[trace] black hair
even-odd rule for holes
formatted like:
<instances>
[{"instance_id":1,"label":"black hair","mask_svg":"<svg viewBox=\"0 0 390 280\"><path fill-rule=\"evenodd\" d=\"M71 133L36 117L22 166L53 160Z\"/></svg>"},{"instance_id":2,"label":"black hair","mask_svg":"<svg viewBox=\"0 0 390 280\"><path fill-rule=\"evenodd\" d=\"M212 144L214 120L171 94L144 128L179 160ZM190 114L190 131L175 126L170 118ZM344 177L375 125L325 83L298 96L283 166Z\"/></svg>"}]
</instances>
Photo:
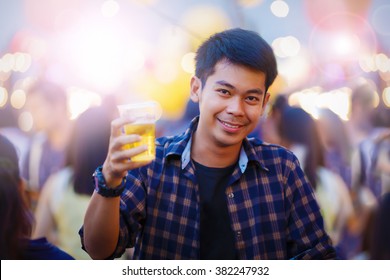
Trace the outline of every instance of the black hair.
<instances>
[{"instance_id":1,"label":"black hair","mask_svg":"<svg viewBox=\"0 0 390 280\"><path fill-rule=\"evenodd\" d=\"M68 147L67 164L73 167L74 173L74 189L76 193L81 194L90 195L93 193L94 187L92 183L92 174L96 167L104 162L108 151L110 132L111 127L110 126L111 120L109 113L105 107L93 107L82 113L76 120L73 129L71 140L71 142Z\"/></svg>"},{"instance_id":2,"label":"black hair","mask_svg":"<svg viewBox=\"0 0 390 280\"><path fill-rule=\"evenodd\" d=\"M201 45L197 51L196 58L196 69L195 74L201 81L203 86L204 85L208 77L213 74L217 63L225 59L234 64L245 66L258 71L265 73L266 77L266 92L277 76L277 66L275 56L271 47L259 34L253 31L236 28L217 33L212 36Z\"/></svg>"},{"instance_id":3,"label":"black hair","mask_svg":"<svg viewBox=\"0 0 390 280\"><path fill-rule=\"evenodd\" d=\"M1 135L0 136L0 259L19 259L23 257L23 253L26 245L25 240L30 237L32 230L33 217L23 196L21 185L22 183L19 175L18 158L16 150L12 143L8 139Z\"/></svg>"},{"instance_id":4,"label":"black hair","mask_svg":"<svg viewBox=\"0 0 390 280\"><path fill-rule=\"evenodd\" d=\"M304 171L314 189L316 189L317 179L316 171L319 166L325 166L324 157L324 150L318 131L317 125L314 119L304 110L298 107L289 107L283 111L279 129L281 138L292 144L300 144L306 147L307 151L306 157L304 160Z\"/></svg>"}]
</instances>

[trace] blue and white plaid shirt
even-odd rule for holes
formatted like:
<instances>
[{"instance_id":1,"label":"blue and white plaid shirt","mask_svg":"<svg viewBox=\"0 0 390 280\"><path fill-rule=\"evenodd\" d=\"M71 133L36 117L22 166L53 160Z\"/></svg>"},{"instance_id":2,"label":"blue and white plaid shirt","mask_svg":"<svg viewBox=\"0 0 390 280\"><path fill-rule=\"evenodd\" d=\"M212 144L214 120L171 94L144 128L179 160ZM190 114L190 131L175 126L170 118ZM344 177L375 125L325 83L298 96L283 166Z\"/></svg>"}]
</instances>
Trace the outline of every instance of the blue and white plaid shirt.
<instances>
[{"instance_id":1,"label":"blue and white plaid shirt","mask_svg":"<svg viewBox=\"0 0 390 280\"><path fill-rule=\"evenodd\" d=\"M225 192L231 224L235 237L235 247L240 259L328 259L336 256L330 240L324 229L322 217L312 189L307 180L295 156L287 150L279 146L264 143L256 139L244 139L238 163L232 174ZM156 149L156 159L150 165L128 172L126 188L121 197L121 211L120 234L117 247L112 257L120 257L127 247L135 246L134 259L199 259L200 251L199 237L200 217L199 190L195 173L195 168L190 156L192 134L197 126L198 118L195 118L185 133L178 136L159 138Z\"/></svg>"}]
</instances>

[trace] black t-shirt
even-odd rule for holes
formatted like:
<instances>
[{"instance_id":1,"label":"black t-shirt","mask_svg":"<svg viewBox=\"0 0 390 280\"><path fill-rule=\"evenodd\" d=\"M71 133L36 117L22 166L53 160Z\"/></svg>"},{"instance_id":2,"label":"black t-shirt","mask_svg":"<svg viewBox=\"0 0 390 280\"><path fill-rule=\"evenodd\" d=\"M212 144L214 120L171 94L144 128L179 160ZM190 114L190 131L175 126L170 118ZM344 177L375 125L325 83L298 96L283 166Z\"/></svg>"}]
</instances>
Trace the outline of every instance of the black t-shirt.
<instances>
[{"instance_id":1,"label":"black t-shirt","mask_svg":"<svg viewBox=\"0 0 390 280\"><path fill-rule=\"evenodd\" d=\"M200 202L200 259L212 259L216 260L227 259L238 259L235 247L235 240L228 211L225 190L228 184L229 178L234 169L235 165L224 168L213 168L207 167L196 162L194 162L196 170L195 172L199 184Z\"/></svg>"}]
</instances>

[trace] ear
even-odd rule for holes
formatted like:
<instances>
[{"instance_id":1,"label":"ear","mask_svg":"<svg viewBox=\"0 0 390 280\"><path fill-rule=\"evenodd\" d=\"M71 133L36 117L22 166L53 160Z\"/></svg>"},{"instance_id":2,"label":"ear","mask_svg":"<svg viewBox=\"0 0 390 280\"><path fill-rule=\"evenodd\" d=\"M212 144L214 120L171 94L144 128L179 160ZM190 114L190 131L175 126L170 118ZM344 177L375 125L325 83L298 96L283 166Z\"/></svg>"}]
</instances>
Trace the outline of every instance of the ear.
<instances>
[{"instance_id":1,"label":"ear","mask_svg":"<svg viewBox=\"0 0 390 280\"><path fill-rule=\"evenodd\" d=\"M264 114L265 110L270 98L270 93L266 92L268 93L265 93L265 94L262 106L261 117Z\"/></svg>"},{"instance_id":2,"label":"ear","mask_svg":"<svg viewBox=\"0 0 390 280\"><path fill-rule=\"evenodd\" d=\"M264 100L262 106L263 111L266 107L269 101L270 97L270 93L266 92L265 95Z\"/></svg>"},{"instance_id":3,"label":"ear","mask_svg":"<svg viewBox=\"0 0 390 280\"><path fill-rule=\"evenodd\" d=\"M200 95L202 87L202 85L201 81L198 77L194 76L191 79L190 88L191 90L190 97L193 102L198 103L200 99Z\"/></svg>"}]
</instances>

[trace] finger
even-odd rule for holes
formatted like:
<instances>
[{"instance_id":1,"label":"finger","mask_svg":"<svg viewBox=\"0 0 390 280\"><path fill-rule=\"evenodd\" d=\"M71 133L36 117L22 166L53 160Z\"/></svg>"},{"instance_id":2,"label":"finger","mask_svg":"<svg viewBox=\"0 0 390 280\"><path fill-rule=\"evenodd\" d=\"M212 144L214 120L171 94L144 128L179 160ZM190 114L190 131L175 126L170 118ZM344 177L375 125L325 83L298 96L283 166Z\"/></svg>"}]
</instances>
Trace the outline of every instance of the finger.
<instances>
[{"instance_id":1,"label":"finger","mask_svg":"<svg viewBox=\"0 0 390 280\"><path fill-rule=\"evenodd\" d=\"M150 164L152 161L153 160L145 161L135 161L137 162L131 161L130 159L127 161L123 161L115 165L115 169L111 169L117 174L121 174L119 175L121 178L126 175L128 171L139 168L146 165Z\"/></svg>"},{"instance_id":2,"label":"finger","mask_svg":"<svg viewBox=\"0 0 390 280\"><path fill-rule=\"evenodd\" d=\"M115 137L120 135L122 134L122 130L124 125L129 124L134 122L134 118L133 118L129 116L124 116L114 119L111 123L111 135Z\"/></svg>"},{"instance_id":3,"label":"finger","mask_svg":"<svg viewBox=\"0 0 390 280\"><path fill-rule=\"evenodd\" d=\"M110 158L106 161L109 167L110 178L121 178L126 174L128 170L131 170L148 164L152 161L144 161L140 162L136 161L132 161L131 158L147 150L147 145L142 146L131 149L127 149L119 151L115 153L111 154Z\"/></svg>"},{"instance_id":4,"label":"finger","mask_svg":"<svg viewBox=\"0 0 390 280\"><path fill-rule=\"evenodd\" d=\"M112 153L113 152L117 150L123 150L125 146L131 144L141 141L141 137L140 136L135 134L130 134L132 135L121 135L111 140L111 145L110 149Z\"/></svg>"},{"instance_id":5,"label":"finger","mask_svg":"<svg viewBox=\"0 0 390 280\"><path fill-rule=\"evenodd\" d=\"M116 152L111 154L111 161L114 163L119 163L129 161L131 161L131 158L139 154L148 150L148 146L147 145L144 145L129 149L123 149L119 150Z\"/></svg>"}]
</instances>

